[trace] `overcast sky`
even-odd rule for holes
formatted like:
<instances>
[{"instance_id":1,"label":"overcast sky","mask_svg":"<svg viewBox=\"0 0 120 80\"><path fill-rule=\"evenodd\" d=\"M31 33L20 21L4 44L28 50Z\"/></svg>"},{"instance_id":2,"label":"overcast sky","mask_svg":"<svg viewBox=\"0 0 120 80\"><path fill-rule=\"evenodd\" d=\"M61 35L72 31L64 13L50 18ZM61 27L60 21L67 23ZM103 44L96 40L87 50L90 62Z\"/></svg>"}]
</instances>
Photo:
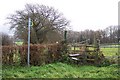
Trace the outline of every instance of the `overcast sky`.
<instances>
[{"instance_id":1,"label":"overcast sky","mask_svg":"<svg viewBox=\"0 0 120 80\"><path fill-rule=\"evenodd\" d=\"M103 29L109 26L113 25L117 25L118 23L118 1L120 0L1 0L0 5L0 32L3 31L1 32L11 33L11 31L9 31L9 25L5 25L6 21L7 22L6 18L9 14L13 14L16 10L20 10L24 9L24 5L27 3L37 4L41 4L50 6L54 7L54 8L59 10L59 12L63 13L64 17L66 17L69 21L70 19L71 25L73 30L78 31L84 30L86 29L90 29L94 30Z\"/></svg>"}]
</instances>

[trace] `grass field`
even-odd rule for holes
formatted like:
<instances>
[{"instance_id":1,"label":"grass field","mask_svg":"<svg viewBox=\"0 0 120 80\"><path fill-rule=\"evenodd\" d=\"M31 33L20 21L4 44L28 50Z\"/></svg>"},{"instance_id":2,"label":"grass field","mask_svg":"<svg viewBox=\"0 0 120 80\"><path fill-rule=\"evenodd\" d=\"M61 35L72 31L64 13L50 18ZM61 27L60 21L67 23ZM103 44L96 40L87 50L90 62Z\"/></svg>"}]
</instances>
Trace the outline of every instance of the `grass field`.
<instances>
[{"instance_id":1,"label":"grass field","mask_svg":"<svg viewBox=\"0 0 120 80\"><path fill-rule=\"evenodd\" d=\"M12 66L4 66L3 69L3 78L117 78L119 76L118 73L118 66L114 64L114 65L109 66L105 67L87 66L80 66L74 65L70 65L63 63L58 62L60 63L55 63L42 66L38 66L24 67L16 66L18 67Z\"/></svg>"},{"instance_id":2,"label":"grass field","mask_svg":"<svg viewBox=\"0 0 120 80\"><path fill-rule=\"evenodd\" d=\"M103 48L118 48L120 46L118 44L114 45L113 44L111 45L101 44L100 47Z\"/></svg>"},{"instance_id":3,"label":"grass field","mask_svg":"<svg viewBox=\"0 0 120 80\"><path fill-rule=\"evenodd\" d=\"M101 50L105 56L116 56L118 53L118 48L101 48Z\"/></svg>"},{"instance_id":4,"label":"grass field","mask_svg":"<svg viewBox=\"0 0 120 80\"><path fill-rule=\"evenodd\" d=\"M103 52L104 56L116 56L118 53L118 48L101 48L99 49ZM75 50L80 50L79 47L76 47ZM94 48L89 48L89 50L94 50ZM74 50L74 47L72 47L71 50Z\"/></svg>"}]
</instances>

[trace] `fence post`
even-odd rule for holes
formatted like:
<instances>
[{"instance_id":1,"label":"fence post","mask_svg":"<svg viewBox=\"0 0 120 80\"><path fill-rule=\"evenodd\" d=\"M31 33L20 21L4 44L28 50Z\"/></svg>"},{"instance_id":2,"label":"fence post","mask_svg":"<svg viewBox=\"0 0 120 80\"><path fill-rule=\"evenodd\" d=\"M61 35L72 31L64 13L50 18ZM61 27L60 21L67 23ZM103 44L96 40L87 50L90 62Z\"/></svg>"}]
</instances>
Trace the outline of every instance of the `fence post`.
<instances>
[{"instance_id":1,"label":"fence post","mask_svg":"<svg viewBox=\"0 0 120 80\"><path fill-rule=\"evenodd\" d=\"M67 31L65 30L64 35L64 39L66 43L67 40Z\"/></svg>"},{"instance_id":2,"label":"fence post","mask_svg":"<svg viewBox=\"0 0 120 80\"><path fill-rule=\"evenodd\" d=\"M86 65L87 61L87 54L88 56L87 51L87 39L85 42L84 49L85 47L84 54L84 62Z\"/></svg>"},{"instance_id":3,"label":"fence post","mask_svg":"<svg viewBox=\"0 0 120 80\"><path fill-rule=\"evenodd\" d=\"M65 29L64 36L64 41L65 43L64 42L65 49L65 53L67 53L67 31Z\"/></svg>"},{"instance_id":4,"label":"fence post","mask_svg":"<svg viewBox=\"0 0 120 80\"><path fill-rule=\"evenodd\" d=\"M100 51L100 40L99 39L95 39L94 42L95 54L96 59L95 59L97 63L98 60L98 56L100 55L98 55Z\"/></svg>"}]
</instances>

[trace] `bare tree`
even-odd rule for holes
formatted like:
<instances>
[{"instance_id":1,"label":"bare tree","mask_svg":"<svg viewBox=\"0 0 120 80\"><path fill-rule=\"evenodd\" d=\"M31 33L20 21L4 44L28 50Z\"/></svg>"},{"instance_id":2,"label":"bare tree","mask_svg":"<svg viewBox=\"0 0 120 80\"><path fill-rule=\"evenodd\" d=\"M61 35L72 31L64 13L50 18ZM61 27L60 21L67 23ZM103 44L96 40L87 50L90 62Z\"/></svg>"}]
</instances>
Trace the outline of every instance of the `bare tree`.
<instances>
[{"instance_id":1,"label":"bare tree","mask_svg":"<svg viewBox=\"0 0 120 80\"><path fill-rule=\"evenodd\" d=\"M59 10L56 10L52 7L47 6L43 5L37 5L39 4L34 5L30 4L26 4L25 7L25 9L20 11L21 10L17 11L16 12L16 13L9 16L7 19L11 20L10 21L9 23L11 24L11 29L15 28L16 29L15 33L16 37L18 37L22 39L26 42L27 40L27 34L28 30L27 29L28 22L28 18L29 16L32 20L32 24L33 24L31 28L31 43L43 43L46 38L46 36L47 32L55 30L55 31L62 30L67 26L69 25L69 21L64 18L62 14L57 11Z\"/></svg>"}]
</instances>

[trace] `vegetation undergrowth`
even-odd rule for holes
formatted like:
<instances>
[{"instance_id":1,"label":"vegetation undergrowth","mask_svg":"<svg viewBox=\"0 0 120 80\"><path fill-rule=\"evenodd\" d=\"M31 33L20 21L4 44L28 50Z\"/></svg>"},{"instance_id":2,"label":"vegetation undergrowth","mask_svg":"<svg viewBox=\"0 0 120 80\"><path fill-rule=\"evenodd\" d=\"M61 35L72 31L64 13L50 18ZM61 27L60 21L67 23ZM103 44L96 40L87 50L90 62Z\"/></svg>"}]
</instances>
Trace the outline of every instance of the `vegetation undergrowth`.
<instances>
[{"instance_id":1,"label":"vegetation undergrowth","mask_svg":"<svg viewBox=\"0 0 120 80\"><path fill-rule=\"evenodd\" d=\"M103 67L92 66L84 65L81 66L75 65L72 64L72 65L64 63L58 62L57 63L47 64L49 65L37 66L29 66L31 67L26 66L22 67L24 66L3 66L3 73L2 77L5 78L117 78L119 77L118 70L118 66L119 65L115 64L109 66Z\"/></svg>"}]
</instances>

